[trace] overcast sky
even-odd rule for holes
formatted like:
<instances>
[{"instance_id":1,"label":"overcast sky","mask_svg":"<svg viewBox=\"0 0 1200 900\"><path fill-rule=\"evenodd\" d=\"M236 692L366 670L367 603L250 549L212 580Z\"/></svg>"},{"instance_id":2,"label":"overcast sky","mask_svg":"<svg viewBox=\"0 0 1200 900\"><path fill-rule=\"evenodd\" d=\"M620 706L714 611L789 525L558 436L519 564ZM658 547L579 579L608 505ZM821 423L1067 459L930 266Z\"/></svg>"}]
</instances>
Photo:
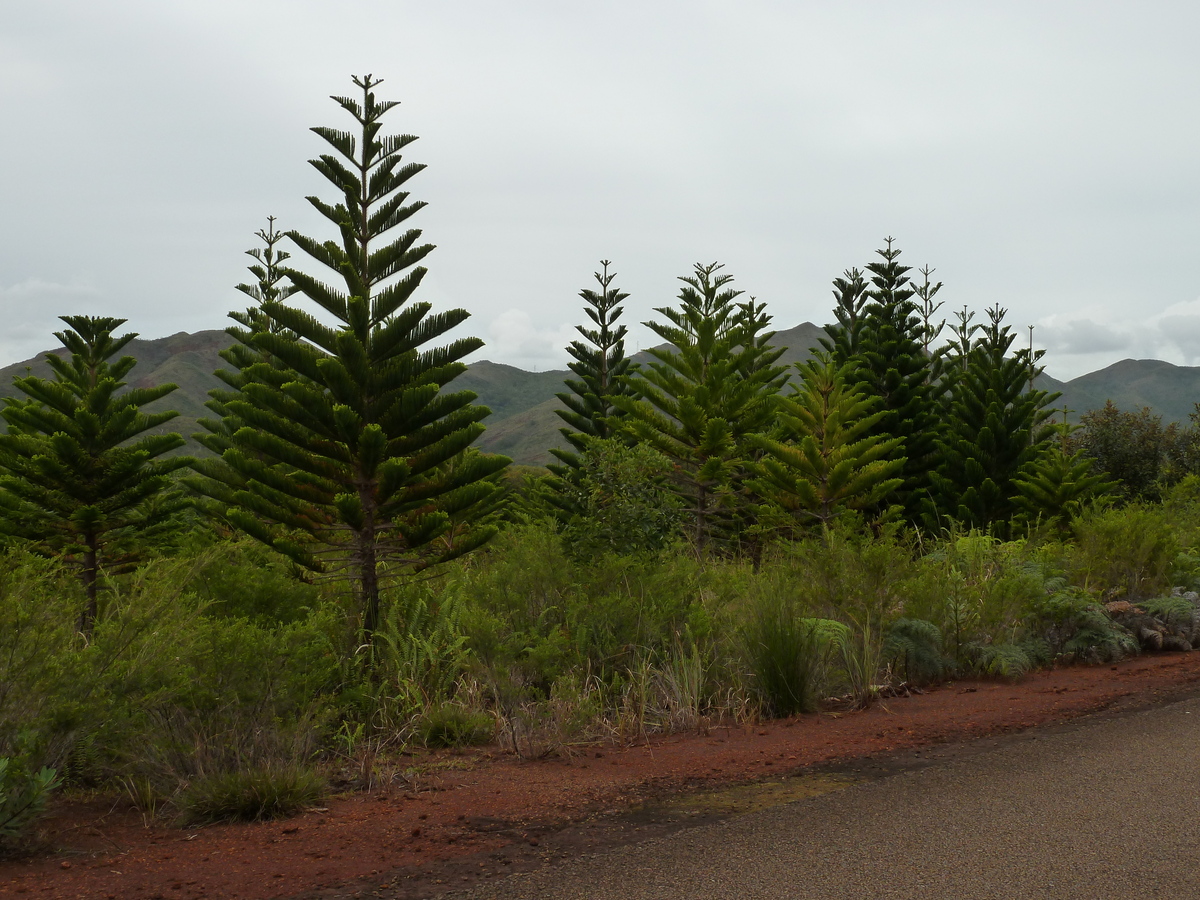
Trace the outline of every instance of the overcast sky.
<instances>
[{"instance_id":1,"label":"overcast sky","mask_svg":"<svg viewBox=\"0 0 1200 900\"><path fill-rule=\"evenodd\" d=\"M721 260L746 292L767 303L777 328L831 321L830 281L850 266L863 266L890 234L911 266L933 265L949 311L1002 304L1020 332L1033 323L1051 375L1068 378L1130 356L1200 364L1200 54L1200 3L734 2L337 2L11 0L0 6L0 365L49 349L60 313L117 314L145 337L225 327L228 310L246 306L232 286L245 278L246 251L268 214L317 238L333 238L302 197L335 198L307 160L324 149L310 125L351 126L327 95L352 91L351 72L382 76L381 97L403 101L387 118L388 130L418 134L408 157L429 167L409 184L429 207L412 220L435 245L422 294L438 307L461 306L473 313L468 330L488 341L478 356L530 368L559 367L598 259L613 259L632 325L675 301L677 281L697 261ZM639 325L633 343L651 342Z\"/></svg>"}]
</instances>

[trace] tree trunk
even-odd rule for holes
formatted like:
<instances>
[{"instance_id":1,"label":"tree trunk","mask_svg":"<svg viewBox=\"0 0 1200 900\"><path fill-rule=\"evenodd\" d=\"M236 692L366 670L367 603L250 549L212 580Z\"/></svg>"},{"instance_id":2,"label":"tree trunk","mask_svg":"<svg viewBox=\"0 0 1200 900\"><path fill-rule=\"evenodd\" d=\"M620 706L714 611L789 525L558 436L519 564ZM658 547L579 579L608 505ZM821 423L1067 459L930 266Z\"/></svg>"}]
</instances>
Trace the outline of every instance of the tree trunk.
<instances>
[{"instance_id":1,"label":"tree trunk","mask_svg":"<svg viewBox=\"0 0 1200 900\"><path fill-rule=\"evenodd\" d=\"M81 613L79 621L79 631L87 637L91 638L98 613L98 539L94 533L90 533L85 536L86 547L81 577L85 588L86 596L85 605Z\"/></svg>"},{"instance_id":2,"label":"tree trunk","mask_svg":"<svg viewBox=\"0 0 1200 900\"><path fill-rule=\"evenodd\" d=\"M359 589L363 618L363 637L365 643L370 643L379 625L379 611L380 603L377 565L378 565L376 542L376 519L373 492L367 487L359 490L364 514L363 524L356 536L359 571Z\"/></svg>"}]
</instances>

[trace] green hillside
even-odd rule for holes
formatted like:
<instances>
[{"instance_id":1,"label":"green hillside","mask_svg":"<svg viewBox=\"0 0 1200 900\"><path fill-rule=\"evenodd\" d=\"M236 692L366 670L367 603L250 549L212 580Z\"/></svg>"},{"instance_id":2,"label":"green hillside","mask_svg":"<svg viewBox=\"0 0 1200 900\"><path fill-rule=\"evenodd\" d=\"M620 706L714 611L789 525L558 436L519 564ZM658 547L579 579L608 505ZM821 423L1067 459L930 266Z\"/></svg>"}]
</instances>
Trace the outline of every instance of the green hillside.
<instances>
[{"instance_id":1,"label":"green hillside","mask_svg":"<svg viewBox=\"0 0 1200 900\"><path fill-rule=\"evenodd\" d=\"M560 405L554 394L563 391L567 370L532 372L487 360L473 363L452 387L471 390L493 411L478 446L487 451L505 454L522 464L541 465L551 460L550 448L566 446L558 429L562 424L555 411ZM1064 394L1057 404L1073 410L1072 419L1111 400L1119 407L1130 410L1149 407L1167 422L1186 422L1200 396L1200 367L1182 367L1158 360L1125 360L1065 383L1043 375L1038 386ZM224 331L181 333L154 340L134 339L126 350L139 361L131 376L131 383L140 387L174 381L180 389L155 406L176 409L182 415L163 428L189 435L197 431L196 419L204 414L208 391L222 384L212 373L224 365L217 354L233 341ZM776 333L775 344L787 347L780 361L787 366L808 359L824 332L818 325L806 323ZM29 371L49 378L51 374L43 353L31 360L0 368L0 397L15 396L11 380ZM644 351L633 357L641 363L649 362L652 358Z\"/></svg>"}]
</instances>

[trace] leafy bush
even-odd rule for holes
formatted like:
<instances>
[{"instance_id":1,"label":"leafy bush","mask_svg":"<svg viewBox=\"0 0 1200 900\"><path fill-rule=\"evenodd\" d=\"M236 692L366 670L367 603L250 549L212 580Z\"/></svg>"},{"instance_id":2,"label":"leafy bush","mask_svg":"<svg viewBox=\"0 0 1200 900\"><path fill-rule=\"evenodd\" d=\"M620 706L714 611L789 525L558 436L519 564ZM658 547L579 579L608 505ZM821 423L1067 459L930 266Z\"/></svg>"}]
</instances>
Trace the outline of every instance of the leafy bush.
<instances>
[{"instance_id":1,"label":"leafy bush","mask_svg":"<svg viewBox=\"0 0 1200 900\"><path fill-rule=\"evenodd\" d=\"M1171 574L1179 549L1171 521L1163 509L1141 504L1131 504L1124 507L1092 511L1078 519L1075 526L1076 544L1067 556L1068 574L1072 583L1110 599L1121 597L1137 600L1163 593L1170 587Z\"/></svg>"},{"instance_id":2,"label":"leafy bush","mask_svg":"<svg viewBox=\"0 0 1200 900\"><path fill-rule=\"evenodd\" d=\"M310 769L295 765L279 767L260 767L198 776L185 787L178 801L182 823L191 825L225 821L256 821L292 816L319 802L325 794L326 786L322 778Z\"/></svg>"},{"instance_id":3,"label":"leafy bush","mask_svg":"<svg viewBox=\"0 0 1200 900\"><path fill-rule=\"evenodd\" d=\"M247 540L218 546L207 561L200 566L184 587L195 596L208 614L236 618L244 618L265 623L284 624L299 620L321 604L319 587L296 578L295 565L256 542Z\"/></svg>"},{"instance_id":4,"label":"leafy bush","mask_svg":"<svg viewBox=\"0 0 1200 900\"><path fill-rule=\"evenodd\" d=\"M1100 663L1115 661L1138 652L1137 640L1110 617L1104 609L1087 594L1077 589L1062 589L1047 593L1044 598L1030 607L1028 632L1046 642L1051 658L1064 657L1071 660Z\"/></svg>"},{"instance_id":5,"label":"leafy bush","mask_svg":"<svg viewBox=\"0 0 1200 900\"><path fill-rule=\"evenodd\" d=\"M20 837L27 826L41 813L50 794L59 784L58 772L46 766L35 772L28 771L19 761L0 756L0 847Z\"/></svg>"}]
</instances>

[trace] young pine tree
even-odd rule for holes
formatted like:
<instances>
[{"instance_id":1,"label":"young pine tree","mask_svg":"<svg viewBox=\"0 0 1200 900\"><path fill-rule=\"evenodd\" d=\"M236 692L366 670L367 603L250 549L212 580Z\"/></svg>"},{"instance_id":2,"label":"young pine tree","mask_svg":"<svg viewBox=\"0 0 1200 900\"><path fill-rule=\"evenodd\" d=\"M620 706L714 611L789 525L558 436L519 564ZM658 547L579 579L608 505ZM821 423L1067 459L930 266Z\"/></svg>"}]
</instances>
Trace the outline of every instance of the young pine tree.
<instances>
[{"instance_id":1,"label":"young pine tree","mask_svg":"<svg viewBox=\"0 0 1200 900\"><path fill-rule=\"evenodd\" d=\"M27 541L43 555L65 558L79 567L87 598L79 620L79 630L90 636L98 614L98 596L101 572L118 573L133 565L147 542L187 505L178 491L171 490L171 473L189 464L187 457L161 458L185 443L178 433L149 433L177 416L175 411L147 413L141 409L176 390L173 384L127 389L124 379L137 362L131 355L111 361L137 334L112 335L127 320L107 317L63 316L69 330L54 334L71 354L68 360L52 353L46 358L54 373L53 381L31 375L13 380L25 399L6 399L0 413L8 425L7 433L0 436L0 531Z\"/></svg>"},{"instance_id":2,"label":"young pine tree","mask_svg":"<svg viewBox=\"0 0 1200 900\"><path fill-rule=\"evenodd\" d=\"M785 437L782 441L766 435L754 435L749 439L765 453L757 468L756 491L789 513L799 525L829 525L842 511L879 508L902 483L898 475L905 461L899 454L901 440L869 433L883 415L878 399L848 385L828 358L815 357L806 364L797 365L803 379L791 395L778 398L778 429Z\"/></svg>"},{"instance_id":3,"label":"young pine tree","mask_svg":"<svg viewBox=\"0 0 1200 900\"><path fill-rule=\"evenodd\" d=\"M1066 537L1071 523L1088 504L1116 489L1118 484L1093 471L1093 461L1081 450L1071 450L1070 435L1080 426L1070 426L1067 421L1067 411L1063 408L1063 421L1052 426L1058 439L1050 441L1037 458L1029 461L1013 481L1017 494L1013 500L1019 509L1019 516L1031 525L1047 527Z\"/></svg>"},{"instance_id":4,"label":"young pine tree","mask_svg":"<svg viewBox=\"0 0 1200 900\"><path fill-rule=\"evenodd\" d=\"M602 271L594 274L600 290L584 289L579 295L585 302L584 310L594 327L580 325L575 327L585 341L575 340L566 349L573 359L568 368L575 377L566 379L564 384L571 390L556 395L566 408L555 411L568 427L559 429L571 448L550 450L559 462L548 467L553 474L551 502L566 515L579 511L573 498L577 497L583 464L581 459L591 439L606 440L614 433L613 422L624 414L613 402L614 395L627 395L632 391L627 376L631 369L631 361L625 354L626 325L616 325L624 310L621 304L629 295L611 286L616 274L609 272L610 261L601 260Z\"/></svg>"},{"instance_id":5,"label":"young pine tree","mask_svg":"<svg viewBox=\"0 0 1200 900\"><path fill-rule=\"evenodd\" d=\"M347 575L360 601L364 634L370 638L380 621L380 579L458 556L484 543L496 530L486 520L499 489L494 478L509 460L469 451L489 410L473 404L473 393L445 389L465 368L462 358L483 344L476 338L462 338L441 346L430 345L469 317L463 309L434 314L429 303L412 300L427 270L419 264L434 247L420 243L419 229L396 230L425 204L411 201L405 184L424 167L403 161L402 152L416 137L381 134L383 116L397 104L374 96L379 80L368 75L354 80L359 96L333 98L354 121L354 132L322 127L313 129L332 149L311 163L337 191L334 203L309 196L310 203L335 228L338 240L318 240L291 230L287 235L306 257L341 282L333 285L294 267L279 270L296 289L286 305L281 297L264 298L260 307L270 325L249 337L259 356L241 369L236 398L221 399L235 429L218 465L205 468L193 484L215 498L232 504L227 517L244 530L311 569ZM295 306L301 296L322 311L322 319Z\"/></svg>"},{"instance_id":6,"label":"young pine tree","mask_svg":"<svg viewBox=\"0 0 1200 900\"><path fill-rule=\"evenodd\" d=\"M626 414L621 426L631 439L649 444L673 463L673 486L682 501L690 535L698 554L705 555L713 545L734 537L751 504L746 494L750 463L760 452L747 438L770 427L774 419L774 398L786 378L783 368L774 364L783 351L770 346L769 320L760 304L736 302L741 292L727 286L733 277L720 272L721 264L696 264L693 275L679 278L684 283L678 308L655 309L667 321L645 323L668 345L647 351L655 360L635 373L632 384L637 396L615 396L612 402Z\"/></svg>"}]
</instances>

